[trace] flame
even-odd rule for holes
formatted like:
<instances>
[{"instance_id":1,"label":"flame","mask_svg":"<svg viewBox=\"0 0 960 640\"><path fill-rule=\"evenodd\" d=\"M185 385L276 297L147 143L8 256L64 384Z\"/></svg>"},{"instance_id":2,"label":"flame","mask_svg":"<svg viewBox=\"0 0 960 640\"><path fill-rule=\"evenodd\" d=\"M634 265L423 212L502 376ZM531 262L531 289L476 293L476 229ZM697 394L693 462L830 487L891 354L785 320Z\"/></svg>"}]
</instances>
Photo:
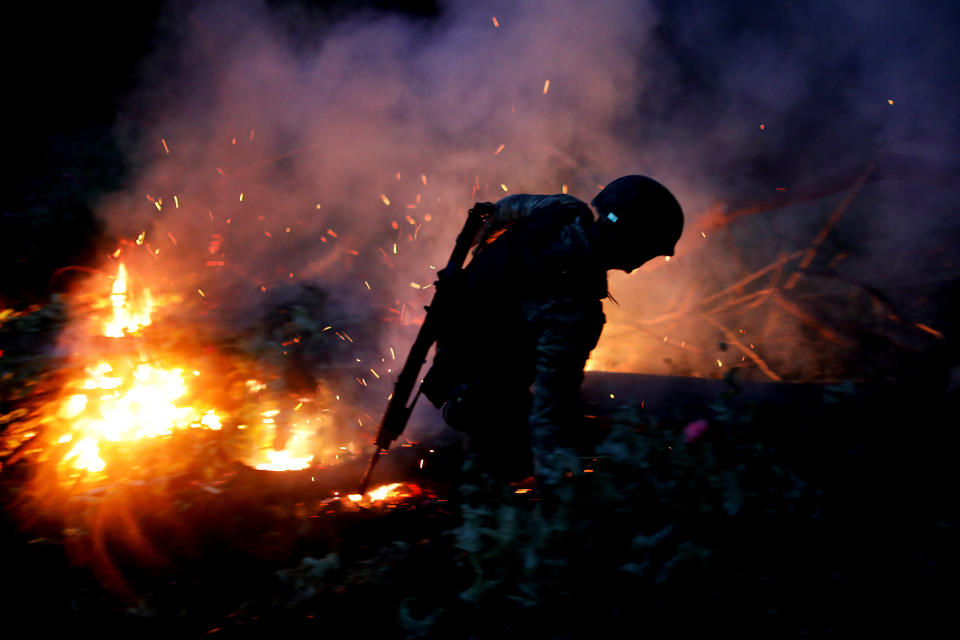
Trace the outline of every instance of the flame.
<instances>
[{"instance_id":1,"label":"flame","mask_svg":"<svg viewBox=\"0 0 960 640\"><path fill-rule=\"evenodd\" d=\"M118 268L117 275L114 281L110 298L113 310L113 318L104 324L104 336L115 338L121 338L127 333L135 333L144 327L149 326L151 322L150 317L152 310L152 301L148 290L144 290L144 299L138 308L134 308L133 301L128 299L127 271L124 264L120 263Z\"/></svg>"},{"instance_id":2,"label":"flame","mask_svg":"<svg viewBox=\"0 0 960 640\"><path fill-rule=\"evenodd\" d=\"M371 499L375 501L386 499L396 489L401 486L401 483L393 483L381 486L369 492L368 493Z\"/></svg>"},{"instance_id":3,"label":"flame","mask_svg":"<svg viewBox=\"0 0 960 640\"><path fill-rule=\"evenodd\" d=\"M405 483L392 483L383 485L369 491L365 494L350 494L346 496L352 503L369 502L378 502L393 499L420 495L421 489L416 485Z\"/></svg>"},{"instance_id":4,"label":"flame","mask_svg":"<svg viewBox=\"0 0 960 640\"><path fill-rule=\"evenodd\" d=\"M269 446L261 449L260 454L247 464L259 470L280 471L289 471L300 470L308 468L314 459L313 442L302 425L294 424L292 428L292 434L283 450L278 451ZM275 424L274 417L281 412L277 410L263 412L264 417L262 423L267 424Z\"/></svg>"},{"instance_id":5,"label":"flame","mask_svg":"<svg viewBox=\"0 0 960 640\"><path fill-rule=\"evenodd\" d=\"M93 438L84 438L78 442L68 454L64 458L65 462L73 460L73 466L78 469L85 470L91 472L97 472L101 471L105 468L106 464L99 456L99 447L97 441Z\"/></svg>"},{"instance_id":6,"label":"flame","mask_svg":"<svg viewBox=\"0 0 960 640\"><path fill-rule=\"evenodd\" d=\"M193 430L222 431L227 423L238 432L247 431L241 442L246 449L236 454L247 465L261 470L282 471L305 469L318 462L339 461L346 447L332 447L319 438L321 428L326 429L326 409L309 407L302 411L310 399L301 397L286 406L285 400L258 410L260 418L252 429L232 421L216 406L216 390L203 372L209 367L193 362L187 366L181 356L158 346L149 334L141 336L140 331L150 325L154 305L146 288L132 286L126 266L120 263L110 290L109 317L95 323L84 340L74 346L76 357L81 358L80 373L66 384L61 400L51 406L59 427L52 439L68 453L58 456L57 473L74 478L107 472L130 452L138 456L142 446L168 446L161 443L177 432ZM260 403L270 397L267 387L261 380L245 379L243 387L250 400ZM342 340L353 342L349 335L338 333ZM95 334L107 336L107 342Z\"/></svg>"},{"instance_id":7,"label":"flame","mask_svg":"<svg viewBox=\"0 0 960 640\"><path fill-rule=\"evenodd\" d=\"M281 471L300 470L308 467L313 459L313 455L299 457L288 450L279 451L271 450L266 450L265 454L268 459L268 462L256 464L255 469L262 470Z\"/></svg>"},{"instance_id":8,"label":"flame","mask_svg":"<svg viewBox=\"0 0 960 640\"><path fill-rule=\"evenodd\" d=\"M102 471L108 466L101 453L104 443L129 442L171 435L176 430L192 428L221 430L221 419L215 409L200 410L183 401L191 394L183 367L163 367L155 357L148 362L144 354L131 343L129 353L96 360L84 369L84 376L68 385L71 391L60 404L57 415L67 423L57 442L61 444L76 443L61 460L69 469L94 473ZM103 323L102 334L118 341L116 345L125 345L124 340L150 325L153 305L149 292L145 288L141 297L132 297L126 266L120 262L110 293L112 316ZM193 377L198 377L200 372L192 369Z\"/></svg>"},{"instance_id":9,"label":"flame","mask_svg":"<svg viewBox=\"0 0 960 640\"><path fill-rule=\"evenodd\" d=\"M105 442L131 441L170 435L177 429L198 428L217 430L221 428L220 418L213 409L203 413L190 406L178 406L177 401L188 392L183 370L178 368L168 370L146 363L138 363L126 371L117 371L106 361L87 369L87 377L79 384L83 392L70 395L61 406L59 414L70 421L72 433L61 436L61 441L68 442L78 438L77 445L63 458L76 469L94 472L104 470L105 464L99 454L99 445Z\"/></svg>"}]
</instances>

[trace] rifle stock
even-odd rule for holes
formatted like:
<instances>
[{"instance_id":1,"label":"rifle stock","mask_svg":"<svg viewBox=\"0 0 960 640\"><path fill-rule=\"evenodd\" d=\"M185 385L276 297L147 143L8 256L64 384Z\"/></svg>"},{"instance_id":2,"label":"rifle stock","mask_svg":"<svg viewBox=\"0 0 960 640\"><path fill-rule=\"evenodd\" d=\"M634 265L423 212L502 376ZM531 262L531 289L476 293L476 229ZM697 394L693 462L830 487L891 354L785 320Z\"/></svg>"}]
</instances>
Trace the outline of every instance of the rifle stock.
<instances>
[{"instance_id":1,"label":"rifle stock","mask_svg":"<svg viewBox=\"0 0 960 640\"><path fill-rule=\"evenodd\" d=\"M419 392L410 400L421 369L427 358L429 350L437 338L438 317L443 311L451 294L449 289L453 274L461 270L468 254L471 245L479 230L492 211L493 205L488 203L477 203L469 212L463 228L457 237L454 248L445 268L439 272L434 295L430 304L426 309L427 313L403 367L397 377L393 391L382 419L375 442L376 448L360 484L358 493L365 493L379 457L403 432L419 396Z\"/></svg>"}]
</instances>

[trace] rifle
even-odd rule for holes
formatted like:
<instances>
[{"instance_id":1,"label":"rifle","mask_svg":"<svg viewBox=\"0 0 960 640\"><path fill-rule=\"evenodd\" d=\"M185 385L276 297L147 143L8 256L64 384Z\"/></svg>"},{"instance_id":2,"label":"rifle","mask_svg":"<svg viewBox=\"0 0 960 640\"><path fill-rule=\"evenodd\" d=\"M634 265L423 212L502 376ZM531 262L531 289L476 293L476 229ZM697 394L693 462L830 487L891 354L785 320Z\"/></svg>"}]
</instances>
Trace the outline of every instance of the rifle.
<instances>
[{"instance_id":1,"label":"rifle","mask_svg":"<svg viewBox=\"0 0 960 640\"><path fill-rule=\"evenodd\" d=\"M410 397L421 369L427 358L428 351L437 339L439 323L437 318L442 316L451 296L451 286L456 274L461 271L473 241L484 222L488 219L494 207L489 203L477 203L469 211L467 219L457 238L453 251L445 268L439 272L432 301L425 309L427 313L405 363L395 382L394 389L383 416L375 442L376 448L358 488L358 493L365 494L375 466L382 452L388 449L394 440L402 434L421 392L420 388L410 402Z\"/></svg>"}]
</instances>

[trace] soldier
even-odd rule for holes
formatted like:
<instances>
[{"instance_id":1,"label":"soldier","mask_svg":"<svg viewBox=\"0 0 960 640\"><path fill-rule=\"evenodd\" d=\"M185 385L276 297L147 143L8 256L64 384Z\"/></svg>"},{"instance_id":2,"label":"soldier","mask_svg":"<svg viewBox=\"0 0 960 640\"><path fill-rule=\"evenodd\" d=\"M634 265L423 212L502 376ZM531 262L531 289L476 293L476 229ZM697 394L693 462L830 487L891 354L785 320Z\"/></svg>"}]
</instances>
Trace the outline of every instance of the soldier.
<instances>
[{"instance_id":1,"label":"soldier","mask_svg":"<svg viewBox=\"0 0 960 640\"><path fill-rule=\"evenodd\" d=\"M501 478L514 480L528 476L531 467L540 486L556 485L579 469L580 462L570 440L583 416L578 397L585 362L598 341L605 321L601 300L608 296L606 272L615 268L628 273L657 256L672 256L684 224L681 208L669 190L651 178L629 174L610 183L588 204L568 195L511 195L494 204L482 203L490 215L471 260L451 288L455 298L441 321L434 364L425 377L421 391L439 408L449 426L471 435L471 448L480 466Z\"/></svg>"}]
</instances>

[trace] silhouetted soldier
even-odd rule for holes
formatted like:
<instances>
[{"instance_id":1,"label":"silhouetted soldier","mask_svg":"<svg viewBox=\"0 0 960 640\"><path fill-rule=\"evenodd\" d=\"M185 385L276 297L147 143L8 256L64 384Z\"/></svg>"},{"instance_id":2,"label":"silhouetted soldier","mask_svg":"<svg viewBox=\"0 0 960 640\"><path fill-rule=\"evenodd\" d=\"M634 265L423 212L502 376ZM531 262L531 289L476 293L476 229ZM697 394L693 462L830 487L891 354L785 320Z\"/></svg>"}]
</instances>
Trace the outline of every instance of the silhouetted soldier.
<instances>
[{"instance_id":1,"label":"silhouetted soldier","mask_svg":"<svg viewBox=\"0 0 960 640\"><path fill-rule=\"evenodd\" d=\"M588 204L568 195L511 195L494 204L482 203L490 214L472 258L453 285L455 300L440 322L436 355L421 390L439 408L449 426L471 435L471 447L480 466L504 479L516 480L530 474L531 462L539 485L557 484L565 476L578 471L580 463L570 438L582 420L579 393L585 363L600 336L605 320L601 300L608 296L606 272L614 268L629 272L657 256L671 256L682 232L683 214L674 196L658 181L634 174L612 181Z\"/></svg>"}]
</instances>

